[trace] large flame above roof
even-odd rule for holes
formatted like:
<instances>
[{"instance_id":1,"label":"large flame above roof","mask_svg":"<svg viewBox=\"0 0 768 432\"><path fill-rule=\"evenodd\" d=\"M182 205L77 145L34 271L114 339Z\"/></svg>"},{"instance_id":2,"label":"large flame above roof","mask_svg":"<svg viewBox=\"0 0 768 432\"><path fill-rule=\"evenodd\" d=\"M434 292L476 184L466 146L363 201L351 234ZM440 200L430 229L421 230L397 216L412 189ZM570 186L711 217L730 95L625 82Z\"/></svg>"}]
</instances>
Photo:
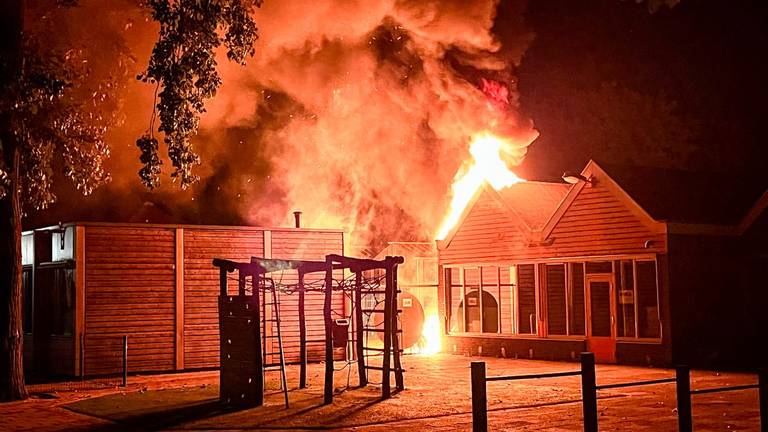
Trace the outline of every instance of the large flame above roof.
<instances>
[{"instance_id":1,"label":"large flame above roof","mask_svg":"<svg viewBox=\"0 0 768 432\"><path fill-rule=\"evenodd\" d=\"M472 137L470 145L470 152L472 159L467 170L461 175L461 169L456 177L452 186L453 196L449 208L449 212L442 223L436 237L437 240L443 240L456 224L470 201L480 187L486 182L492 186L496 191L524 181L509 169L501 156L504 149L511 146L511 140L497 136L489 132L482 132Z\"/></svg>"}]
</instances>

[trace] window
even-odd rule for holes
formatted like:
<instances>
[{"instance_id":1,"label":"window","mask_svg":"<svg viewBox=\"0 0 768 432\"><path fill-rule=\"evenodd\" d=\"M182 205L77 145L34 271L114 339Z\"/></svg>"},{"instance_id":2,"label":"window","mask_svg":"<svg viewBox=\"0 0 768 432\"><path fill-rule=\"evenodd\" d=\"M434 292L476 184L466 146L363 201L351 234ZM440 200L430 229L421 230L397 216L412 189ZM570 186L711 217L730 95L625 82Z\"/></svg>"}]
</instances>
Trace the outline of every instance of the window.
<instances>
[{"instance_id":1,"label":"window","mask_svg":"<svg viewBox=\"0 0 768 432\"><path fill-rule=\"evenodd\" d=\"M536 281L535 268L533 264L517 265L517 279L518 283L517 292L517 313L518 333L523 334L533 334L537 333L537 320Z\"/></svg>"},{"instance_id":2,"label":"window","mask_svg":"<svg viewBox=\"0 0 768 432\"><path fill-rule=\"evenodd\" d=\"M616 279L617 333L618 337L633 338L661 338L661 330L658 305L658 293L656 267L656 262L651 260L624 260L615 262L616 271L615 275Z\"/></svg>"},{"instance_id":3,"label":"window","mask_svg":"<svg viewBox=\"0 0 768 432\"><path fill-rule=\"evenodd\" d=\"M52 304L51 312L52 335L69 336L73 335L75 302L74 293L74 269L68 268L54 268L53 273L52 290L51 294Z\"/></svg>"},{"instance_id":4,"label":"window","mask_svg":"<svg viewBox=\"0 0 768 432\"><path fill-rule=\"evenodd\" d=\"M635 303L634 280L634 261L617 261L615 264L616 272L615 276L616 280L616 291L617 337L635 337Z\"/></svg>"},{"instance_id":5,"label":"window","mask_svg":"<svg viewBox=\"0 0 768 432\"><path fill-rule=\"evenodd\" d=\"M26 265L23 267L22 280L22 300L23 304L22 321L22 329L25 334L31 334L33 329L33 302L32 265Z\"/></svg>"},{"instance_id":6,"label":"window","mask_svg":"<svg viewBox=\"0 0 768 432\"><path fill-rule=\"evenodd\" d=\"M659 316L658 300L657 271L655 261L635 261L635 268L636 273L635 280L637 302L638 330L639 337L644 338L661 338L661 328Z\"/></svg>"},{"instance_id":7,"label":"window","mask_svg":"<svg viewBox=\"0 0 768 432\"><path fill-rule=\"evenodd\" d=\"M566 302L567 296L566 289L565 264L547 264L545 276L547 295L547 317L548 333L551 335L567 335L567 311Z\"/></svg>"},{"instance_id":8,"label":"window","mask_svg":"<svg viewBox=\"0 0 768 432\"><path fill-rule=\"evenodd\" d=\"M547 323L548 335L559 336L576 335L583 336L585 332L584 275L584 263L570 263L568 264L545 264L544 269L544 278L546 290Z\"/></svg>"},{"instance_id":9,"label":"window","mask_svg":"<svg viewBox=\"0 0 768 432\"><path fill-rule=\"evenodd\" d=\"M568 265L570 272L570 303L569 326L569 334L574 335L585 335L585 308L584 269L584 263L572 263Z\"/></svg>"},{"instance_id":10,"label":"window","mask_svg":"<svg viewBox=\"0 0 768 432\"><path fill-rule=\"evenodd\" d=\"M446 306L449 316L449 332L454 333L468 332L475 333L513 333L513 311L514 285L512 281L512 274L509 267L491 266L472 266L474 267L450 268L445 269Z\"/></svg>"}]
</instances>

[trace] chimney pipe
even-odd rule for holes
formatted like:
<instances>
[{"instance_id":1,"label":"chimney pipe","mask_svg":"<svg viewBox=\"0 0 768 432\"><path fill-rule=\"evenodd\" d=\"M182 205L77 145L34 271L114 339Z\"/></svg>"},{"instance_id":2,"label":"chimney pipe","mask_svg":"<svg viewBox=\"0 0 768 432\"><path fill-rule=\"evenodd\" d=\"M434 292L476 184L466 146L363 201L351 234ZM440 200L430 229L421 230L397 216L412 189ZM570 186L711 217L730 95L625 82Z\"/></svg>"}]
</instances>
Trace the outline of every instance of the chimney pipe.
<instances>
[{"instance_id":1,"label":"chimney pipe","mask_svg":"<svg viewBox=\"0 0 768 432\"><path fill-rule=\"evenodd\" d=\"M295 220L295 228L301 228L301 216L302 212L300 211L294 211L293 213Z\"/></svg>"}]
</instances>

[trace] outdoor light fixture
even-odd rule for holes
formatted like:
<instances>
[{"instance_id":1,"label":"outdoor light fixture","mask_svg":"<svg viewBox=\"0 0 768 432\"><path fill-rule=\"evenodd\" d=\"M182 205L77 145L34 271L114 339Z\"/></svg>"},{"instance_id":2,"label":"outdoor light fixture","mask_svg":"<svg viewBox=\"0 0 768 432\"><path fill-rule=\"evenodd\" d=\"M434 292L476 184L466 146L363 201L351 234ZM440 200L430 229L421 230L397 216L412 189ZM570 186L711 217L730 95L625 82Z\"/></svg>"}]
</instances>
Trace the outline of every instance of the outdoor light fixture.
<instances>
[{"instance_id":1,"label":"outdoor light fixture","mask_svg":"<svg viewBox=\"0 0 768 432\"><path fill-rule=\"evenodd\" d=\"M587 178L579 173L573 172L566 172L562 175L562 179L566 182L570 184L575 184L581 181L588 183L592 183L591 177Z\"/></svg>"}]
</instances>

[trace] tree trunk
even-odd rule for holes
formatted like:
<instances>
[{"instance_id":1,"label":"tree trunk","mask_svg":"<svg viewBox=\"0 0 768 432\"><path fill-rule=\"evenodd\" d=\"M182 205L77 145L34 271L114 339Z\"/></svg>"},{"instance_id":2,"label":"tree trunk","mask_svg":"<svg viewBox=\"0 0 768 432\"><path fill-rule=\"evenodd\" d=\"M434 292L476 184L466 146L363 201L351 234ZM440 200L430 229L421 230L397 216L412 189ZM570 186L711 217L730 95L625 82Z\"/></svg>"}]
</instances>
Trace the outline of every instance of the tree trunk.
<instances>
[{"instance_id":1,"label":"tree trunk","mask_svg":"<svg viewBox=\"0 0 768 432\"><path fill-rule=\"evenodd\" d=\"M25 399L28 395L24 384L23 361L22 297L21 230L20 171L20 148L11 128L11 113L0 113L0 151L5 169L9 172L10 180L6 196L0 199L0 401ZM18 78L22 63L22 38L24 5L22 0L0 1L0 59L6 63L0 70L0 80L13 80Z\"/></svg>"},{"instance_id":2,"label":"tree trunk","mask_svg":"<svg viewBox=\"0 0 768 432\"><path fill-rule=\"evenodd\" d=\"M20 200L18 184L19 151L17 147L10 152L12 157L6 157L6 166L11 165L7 163L8 159L12 160L11 183L9 192L0 202L0 305L2 312L0 320L0 372L0 401L25 399L28 395L24 384L23 360L22 296L21 233L21 221ZM4 153L9 149L4 145Z\"/></svg>"}]
</instances>

